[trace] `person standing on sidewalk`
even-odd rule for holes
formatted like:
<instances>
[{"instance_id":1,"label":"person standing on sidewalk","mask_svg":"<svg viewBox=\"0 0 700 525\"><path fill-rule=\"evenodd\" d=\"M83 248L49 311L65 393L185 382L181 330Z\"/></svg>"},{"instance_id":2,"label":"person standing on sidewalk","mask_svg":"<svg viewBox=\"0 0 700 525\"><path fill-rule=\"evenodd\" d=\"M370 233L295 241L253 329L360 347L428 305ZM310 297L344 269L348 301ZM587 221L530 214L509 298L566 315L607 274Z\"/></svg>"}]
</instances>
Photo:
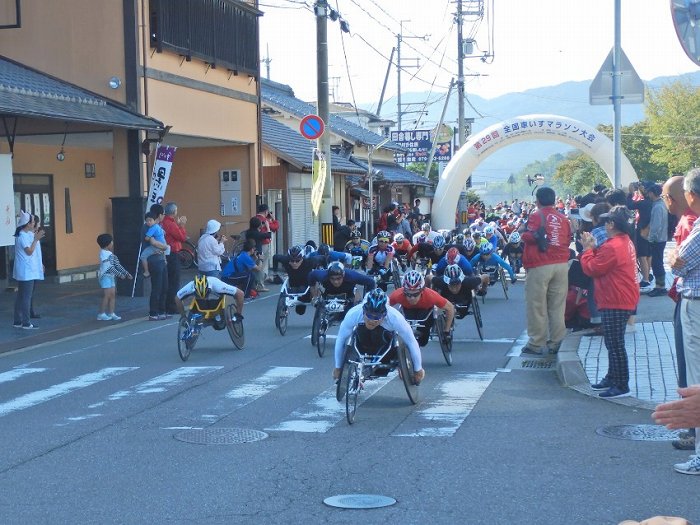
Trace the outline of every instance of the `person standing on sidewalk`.
<instances>
[{"instance_id":1,"label":"person standing on sidewalk","mask_svg":"<svg viewBox=\"0 0 700 525\"><path fill-rule=\"evenodd\" d=\"M168 202L164 208L165 216L161 224L162 227L165 232L165 243L170 246L170 252L166 257L167 267L166 312L167 315L174 315L178 313L175 297L180 288L181 270L181 266L178 252L182 250L182 244L187 238L187 233L185 227L187 220L186 216L178 216L178 207L176 202Z\"/></svg>"},{"instance_id":2,"label":"person standing on sidewalk","mask_svg":"<svg viewBox=\"0 0 700 525\"><path fill-rule=\"evenodd\" d=\"M30 316L31 300L35 281L43 278L42 264L38 247L40 241L45 234L44 230L34 231L34 223L32 215L24 211L21 211L15 235L15 254L13 270L13 276L18 284L18 288L14 306L14 317L13 324L14 328L31 329L37 329L37 325L32 324Z\"/></svg>"},{"instance_id":3,"label":"person standing on sidewalk","mask_svg":"<svg viewBox=\"0 0 700 525\"><path fill-rule=\"evenodd\" d=\"M690 235L693 225L698 218L697 214L689 208L684 193L683 186L684 176L674 176L667 180L663 187L661 198L666 205L669 212L678 218L678 223L675 229L673 238L677 247ZM680 297L676 287L678 279L676 276L667 295L675 302L674 317L674 335L678 372L678 388L687 388L686 368L683 344L683 333L680 318L680 308L681 304ZM695 450L695 428L693 427L679 434L679 439L672 441L673 447L682 450Z\"/></svg>"},{"instance_id":4,"label":"person standing on sidewalk","mask_svg":"<svg viewBox=\"0 0 700 525\"><path fill-rule=\"evenodd\" d=\"M546 346L549 353L557 353L566 334L565 317L565 307L568 290L568 271L569 245L571 241L571 228L568 219L554 208L555 200L555 191L548 187L539 187L536 193L537 210L530 214L528 221L519 229L524 246L522 262L527 272L525 287L528 341L521 353L532 355L540 355L540 349Z\"/></svg>"},{"instance_id":5,"label":"person standing on sidewalk","mask_svg":"<svg viewBox=\"0 0 700 525\"><path fill-rule=\"evenodd\" d=\"M686 377L688 385L700 385L700 218L694 223L690 234L669 258L673 274L678 277L676 288L681 297L680 315L686 370ZM700 214L700 169L696 168L688 172L684 179L684 193L688 205L696 214ZM695 454L687 462L675 464L674 468L677 472L694 475L700 475L700 440L695 439ZM699 428L695 427L696 436Z\"/></svg>"},{"instance_id":6,"label":"person standing on sidewalk","mask_svg":"<svg viewBox=\"0 0 700 525\"><path fill-rule=\"evenodd\" d=\"M652 203L648 237L651 257L651 265L655 281L655 288L647 295L650 297L666 296L667 292L665 286L664 251L668 237L668 212L663 200L661 198L662 190L658 183L649 187L646 194Z\"/></svg>"},{"instance_id":7,"label":"person standing on sidewalk","mask_svg":"<svg viewBox=\"0 0 700 525\"><path fill-rule=\"evenodd\" d=\"M279 228L279 223L272 215L267 204L260 204L257 208L257 216L261 221L263 227L259 230L263 233L269 232L276 233ZM271 239L264 239L262 242L262 283L268 280L268 274L271 257Z\"/></svg>"},{"instance_id":8,"label":"person standing on sidewalk","mask_svg":"<svg viewBox=\"0 0 700 525\"><path fill-rule=\"evenodd\" d=\"M637 210L637 216L635 238L635 245L642 275L642 281L638 284L642 292L647 292L651 291L650 262L650 248L648 240L649 225L651 216L651 207L652 203L646 193L648 188L654 185L651 181L645 181L640 184L636 182L630 184L627 199L627 207L631 210Z\"/></svg>"},{"instance_id":9,"label":"person standing on sidewalk","mask_svg":"<svg viewBox=\"0 0 700 525\"><path fill-rule=\"evenodd\" d=\"M629 216L627 207L615 206L609 212L600 215L600 219L604 221L608 240L596 249L597 241L591 233L584 233L582 237L583 253L581 257L582 270L594 279L597 306L601 314L605 345L608 351L609 370L601 382L591 386L595 390L602 390L599 396L605 399L630 396L628 360L624 340L626 325L639 300L639 290L636 279L636 251L630 235Z\"/></svg>"}]
</instances>

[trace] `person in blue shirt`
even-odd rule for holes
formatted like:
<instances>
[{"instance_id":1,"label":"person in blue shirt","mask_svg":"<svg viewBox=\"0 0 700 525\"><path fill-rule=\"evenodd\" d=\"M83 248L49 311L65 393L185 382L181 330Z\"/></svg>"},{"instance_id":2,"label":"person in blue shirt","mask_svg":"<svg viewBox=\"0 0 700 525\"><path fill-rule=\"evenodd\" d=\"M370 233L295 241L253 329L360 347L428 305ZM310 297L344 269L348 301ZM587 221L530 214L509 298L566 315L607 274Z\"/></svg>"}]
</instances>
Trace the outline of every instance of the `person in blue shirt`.
<instances>
[{"instance_id":1,"label":"person in blue shirt","mask_svg":"<svg viewBox=\"0 0 700 525\"><path fill-rule=\"evenodd\" d=\"M433 269L435 274L440 276L444 274L445 268L449 265L458 264L465 276L470 276L474 274L474 270L467 257L463 256L456 247L451 247L443 257L439 260L437 264Z\"/></svg>"},{"instance_id":2,"label":"person in blue shirt","mask_svg":"<svg viewBox=\"0 0 700 525\"><path fill-rule=\"evenodd\" d=\"M516 283L517 279L512 267L493 251L492 244L488 242L481 246L479 252L472 258L470 262L473 268L481 269L485 273L493 274L497 266L500 266L508 272L512 284Z\"/></svg>"},{"instance_id":3,"label":"person in blue shirt","mask_svg":"<svg viewBox=\"0 0 700 525\"><path fill-rule=\"evenodd\" d=\"M244 291L245 297L250 297L255 282L254 271L260 271L262 268L262 260L256 256L256 241L252 238L246 240L244 246L239 255L231 259L222 271L221 281L233 285Z\"/></svg>"}]
</instances>

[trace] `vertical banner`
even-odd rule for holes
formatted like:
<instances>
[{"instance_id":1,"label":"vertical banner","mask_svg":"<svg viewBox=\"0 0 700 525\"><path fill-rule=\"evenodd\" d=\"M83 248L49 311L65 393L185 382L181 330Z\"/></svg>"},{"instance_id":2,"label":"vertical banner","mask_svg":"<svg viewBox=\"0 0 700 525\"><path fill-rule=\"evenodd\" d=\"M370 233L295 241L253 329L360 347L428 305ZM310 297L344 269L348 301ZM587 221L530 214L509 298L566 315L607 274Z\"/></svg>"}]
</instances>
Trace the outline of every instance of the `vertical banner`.
<instances>
[{"instance_id":1,"label":"vertical banner","mask_svg":"<svg viewBox=\"0 0 700 525\"><path fill-rule=\"evenodd\" d=\"M151 178L147 203L147 209L154 204L162 204L163 199L165 194L170 175L176 147L158 145Z\"/></svg>"},{"instance_id":2,"label":"vertical banner","mask_svg":"<svg viewBox=\"0 0 700 525\"><path fill-rule=\"evenodd\" d=\"M20 211L15 209L12 169L12 158L10 154L2 154L0 157L0 246L7 246L14 245L15 240L13 236L16 228L16 214Z\"/></svg>"},{"instance_id":3,"label":"vertical banner","mask_svg":"<svg viewBox=\"0 0 700 525\"><path fill-rule=\"evenodd\" d=\"M323 197L323 193L326 180L326 169L327 165L325 156L319 149L314 148L313 152L312 171L312 179L311 200L313 215L318 216Z\"/></svg>"}]
</instances>

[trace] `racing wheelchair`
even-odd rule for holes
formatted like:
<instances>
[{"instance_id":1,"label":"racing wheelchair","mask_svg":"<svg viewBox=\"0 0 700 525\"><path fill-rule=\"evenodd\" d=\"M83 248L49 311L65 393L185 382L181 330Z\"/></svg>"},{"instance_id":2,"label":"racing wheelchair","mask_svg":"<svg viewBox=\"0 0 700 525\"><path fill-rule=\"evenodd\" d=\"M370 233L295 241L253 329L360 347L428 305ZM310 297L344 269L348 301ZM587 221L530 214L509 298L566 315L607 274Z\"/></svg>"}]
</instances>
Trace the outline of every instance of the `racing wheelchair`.
<instances>
[{"instance_id":1,"label":"racing wheelchair","mask_svg":"<svg viewBox=\"0 0 700 525\"><path fill-rule=\"evenodd\" d=\"M280 291L275 314L275 327L279 330L280 334L284 336L287 330L289 310L291 308L299 306L310 306L310 303L301 301L301 297L311 292L309 286L302 292L291 292L288 290L289 282L288 278L285 278Z\"/></svg>"},{"instance_id":2,"label":"racing wheelchair","mask_svg":"<svg viewBox=\"0 0 700 525\"><path fill-rule=\"evenodd\" d=\"M311 344L316 347L319 357L323 357L326 349L326 332L332 326L341 322L348 306L353 301L342 294L340 295L329 295L325 297L319 297L315 304L315 310L311 333Z\"/></svg>"}]
</instances>

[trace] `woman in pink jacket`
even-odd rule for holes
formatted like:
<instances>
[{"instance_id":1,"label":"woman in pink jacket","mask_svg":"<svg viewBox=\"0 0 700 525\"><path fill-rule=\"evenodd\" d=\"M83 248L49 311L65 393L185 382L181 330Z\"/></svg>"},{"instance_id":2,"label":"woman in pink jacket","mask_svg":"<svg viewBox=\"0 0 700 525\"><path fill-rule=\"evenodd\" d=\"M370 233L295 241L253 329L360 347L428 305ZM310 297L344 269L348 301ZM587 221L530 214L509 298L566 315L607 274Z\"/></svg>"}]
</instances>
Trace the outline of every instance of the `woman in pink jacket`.
<instances>
[{"instance_id":1,"label":"woman in pink jacket","mask_svg":"<svg viewBox=\"0 0 700 525\"><path fill-rule=\"evenodd\" d=\"M584 249L581 259L582 270L594 279L595 296L598 307L601 313L605 344L608 351L609 368L607 374L599 383L592 385L593 389L602 391L598 396L606 398L624 397L630 395L628 361L624 341L625 330L628 319L635 309L639 300L639 286L637 281L636 260L636 251L629 234L629 210L624 206L615 206L607 213L601 214L600 219L604 221L608 240L597 249L595 238L589 233L584 233L581 240Z\"/></svg>"}]
</instances>

